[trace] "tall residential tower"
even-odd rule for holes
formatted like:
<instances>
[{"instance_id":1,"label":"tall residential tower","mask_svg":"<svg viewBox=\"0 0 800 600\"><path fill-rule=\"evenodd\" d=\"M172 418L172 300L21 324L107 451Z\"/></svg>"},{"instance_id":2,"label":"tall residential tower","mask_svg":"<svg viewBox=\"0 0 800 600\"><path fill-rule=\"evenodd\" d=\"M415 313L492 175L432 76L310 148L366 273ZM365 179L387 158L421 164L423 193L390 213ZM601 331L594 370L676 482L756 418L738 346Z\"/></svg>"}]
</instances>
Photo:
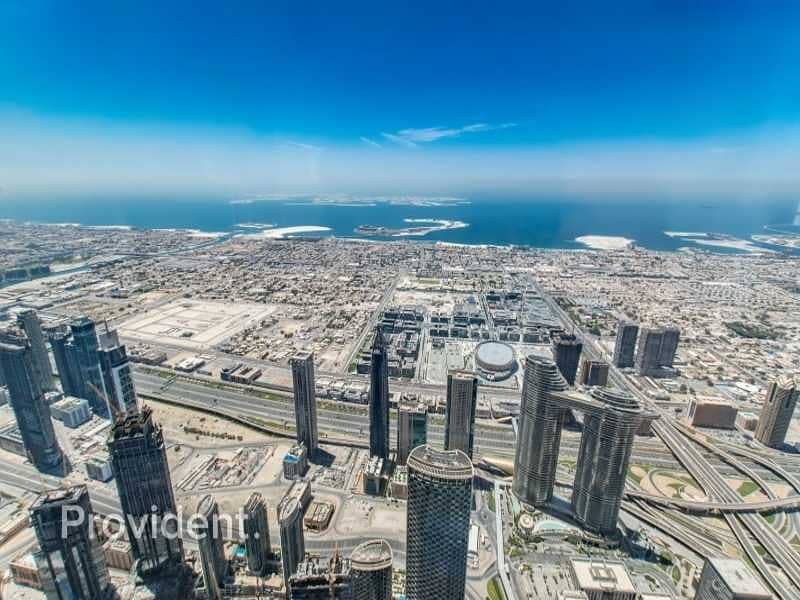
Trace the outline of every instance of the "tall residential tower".
<instances>
[{"instance_id":1,"label":"tall residential tower","mask_svg":"<svg viewBox=\"0 0 800 600\"><path fill-rule=\"evenodd\" d=\"M783 445L797 402L800 392L795 381L789 378L783 377L771 383L762 407L755 433L755 437L763 444L775 448L779 448Z\"/></svg>"},{"instance_id":2,"label":"tall residential tower","mask_svg":"<svg viewBox=\"0 0 800 600\"><path fill-rule=\"evenodd\" d=\"M0 342L0 368L3 372L9 395L9 400L16 419L25 449L32 463L41 471L63 474L67 467L66 460L55 434L49 406L45 399L44 391L40 386L40 378L33 362L33 354L26 338L21 338Z\"/></svg>"},{"instance_id":3,"label":"tall residential tower","mask_svg":"<svg viewBox=\"0 0 800 600\"><path fill-rule=\"evenodd\" d=\"M375 330L375 336L371 353L369 400L370 441L370 456L377 456L385 460L389 460L389 397L388 374L388 358L387 343L379 325Z\"/></svg>"},{"instance_id":4,"label":"tall residential tower","mask_svg":"<svg viewBox=\"0 0 800 600\"><path fill-rule=\"evenodd\" d=\"M472 496L473 467L469 458L462 451L440 451L425 445L413 449L407 460L408 481L406 553L406 595L409 600L463 600L465 596L466 567Z\"/></svg>"},{"instance_id":5,"label":"tall residential tower","mask_svg":"<svg viewBox=\"0 0 800 600\"><path fill-rule=\"evenodd\" d=\"M315 390L314 357L312 352L302 351L293 355L290 361L292 371L297 441L304 444L308 453L309 457L313 459L318 447L317 412Z\"/></svg>"},{"instance_id":6,"label":"tall residential tower","mask_svg":"<svg viewBox=\"0 0 800 600\"><path fill-rule=\"evenodd\" d=\"M473 453L475 418L477 399L478 380L474 373L467 371L450 371L447 377L447 401L446 408L444 446L446 450L461 450L472 460Z\"/></svg>"},{"instance_id":7,"label":"tall residential tower","mask_svg":"<svg viewBox=\"0 0 800 600\"><path fill-rule=\"evenodd\" d=\"M101 545L93 530L94 524L92 507L86 486L81 485L62 490L44 492L35 500L30 509L30 521L38 542L39 550L34 556L38 569L43 591L47 600L102 600L111 596L109 572Z\"/></svg>"},{"instance_id":8,"label":"tall residential tower","mask_svg":"<svg viewBox=\"0 0 800 600\"><path fill-rule=\"evenodd\" d=\"M117 487L122 513L125 517L128 538L131 543L138 570L143 576L156 572L183 561L183 550L181 541L177 534L176 506L161 428L153 422L151 409L145 405L139 414L133 414L116 420L109 435L108 448L113 472Z\"/></svg>"}]
</instances>

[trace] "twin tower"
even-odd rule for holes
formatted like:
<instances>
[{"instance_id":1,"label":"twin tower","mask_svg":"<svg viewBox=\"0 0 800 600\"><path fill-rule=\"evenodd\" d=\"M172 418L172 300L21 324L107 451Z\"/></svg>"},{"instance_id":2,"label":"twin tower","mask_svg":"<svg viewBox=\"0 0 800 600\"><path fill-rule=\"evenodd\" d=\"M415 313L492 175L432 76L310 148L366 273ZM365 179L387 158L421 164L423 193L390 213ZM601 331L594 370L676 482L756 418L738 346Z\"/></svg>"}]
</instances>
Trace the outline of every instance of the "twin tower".
<instances>
[{"instance_id":1,"label":"twin tower","mask_svg":"<svg viewBox=\"0 0 800 600\"><path fill-rule=\"evenodd\" d=\"M562 427L566 411L575 410L583 413L583 432L579 449L571 503L575 519L588 531L608 536L615 532L635 435L644 422L654 419L654 415L646 413L634 397L620 390L597 387L587 394L570 390L554 361L529 355L525 371L513 486L514 493L521 501L536 506L546 505L552 498L557 466Z\"/></svg>"}]
</instances>

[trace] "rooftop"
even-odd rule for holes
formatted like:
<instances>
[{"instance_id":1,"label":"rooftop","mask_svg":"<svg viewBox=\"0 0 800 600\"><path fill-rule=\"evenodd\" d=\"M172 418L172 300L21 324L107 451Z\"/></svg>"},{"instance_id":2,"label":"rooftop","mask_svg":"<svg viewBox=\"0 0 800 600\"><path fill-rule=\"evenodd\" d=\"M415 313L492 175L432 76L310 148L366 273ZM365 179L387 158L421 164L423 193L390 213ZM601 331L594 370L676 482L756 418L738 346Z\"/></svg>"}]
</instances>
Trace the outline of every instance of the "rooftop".
<instances>
[{"instance_id":1,"label":"rooftop","mask_svg":"<svg viewBox=\"0 0 800 600\"><path fill-rule=\"evenodd\" d=\"M736 594L751 595L756 599L761 594L766 600L772 597L759 580L742 561L736 559L722 558L710 558L709 562L731 590Z\"/></svg>"},{"instance_id":2,"label":"rooftop","mask_svg":"<svg viewBox=\"0 0 800 600\"><path fill-rule=\"evenodd\" d=\"M413 449L407 460L407 466L411 469L423 472L444 479L471 479L473 475L473 468L472 463L465 453L459 450L444 451L435 449L428 445L422 445Z\"/></svg>"},{"instance_id":3,"label":"rooftop","mask_svg":"<svg viewBox=\"0 0 800 600\"><path fill-rule=\"evenodd\" d=\"M606 561L587 559L572 559L571 563L578 585L582 590L633 593L637 591L633 584L629 574L623 563L615 561Z\"/></svg>"},{"instance_id":4,"label":"rooftop","mask_svg":"<svg viewBox=\"0 0 800 600\"><path fill-rule=\"evenodd\" d=\"M393 556L391 547L386 540L380 539L365 542L356 547L351 555L351 566L355 569L360 571L377 570L382 569L392 564Z\"/></svg>"}]
</instances>

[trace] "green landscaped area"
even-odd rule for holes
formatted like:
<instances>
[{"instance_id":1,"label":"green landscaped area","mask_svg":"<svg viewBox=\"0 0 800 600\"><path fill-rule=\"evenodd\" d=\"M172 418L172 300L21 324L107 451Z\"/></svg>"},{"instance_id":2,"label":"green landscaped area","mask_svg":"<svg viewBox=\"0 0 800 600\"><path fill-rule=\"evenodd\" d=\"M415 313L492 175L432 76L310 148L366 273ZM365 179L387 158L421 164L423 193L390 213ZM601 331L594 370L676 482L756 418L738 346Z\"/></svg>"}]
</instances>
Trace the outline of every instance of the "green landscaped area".
<instances>
[{"instance_id":1,"label":"green landscaped area","mask_svg":"<svg viewBox=\"0 0 800 600\"><path fill-rule=\"evenodd\" d=\"M759 489L759 486L752 481L746 480L738 487L737 491L742 497L746 497Z\"/></svg>"},{"instance_id":2,"label":"green landscaped area","mask_svg":"<svg viewBox=\"0 0 800 600\"><path fill-rule=\"evenodd\" d=\"M502 589L500 581L495 577L490 580L487 587L488 600L505 600L505 595Z\"/></svg>"}]
</instances>

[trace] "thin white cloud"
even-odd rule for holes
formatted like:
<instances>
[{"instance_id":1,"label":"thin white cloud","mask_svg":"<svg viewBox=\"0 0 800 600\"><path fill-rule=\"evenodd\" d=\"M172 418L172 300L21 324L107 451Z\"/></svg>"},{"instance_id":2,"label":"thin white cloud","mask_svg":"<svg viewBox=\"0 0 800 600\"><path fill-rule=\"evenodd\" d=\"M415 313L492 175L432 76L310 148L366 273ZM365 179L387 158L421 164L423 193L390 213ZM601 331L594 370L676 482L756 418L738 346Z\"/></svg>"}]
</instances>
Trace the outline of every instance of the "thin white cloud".
<instances>
[{"instance_id":1,"label":"thin white cloud","mask_svg":"<svg viewBox=\"0 0 800 600\"><path fill-rule=\"evenodd\" d=\"M382 132L382 136L386 139L397 144L410 148L414 148L418 146L415 142L398 135Z\"/></svg>"},{"instance_id":2,"label":"thin white cloud","mask_svg":"<svg viewBox=\"0 0 800 600\"><path fill-rule=\"evenodd\" d=\"M286 143L290 146L298 148L305 150L313 151L322 149L320 147L312 144L290 141Z\"/></svg>"},{"instance_id":3,"label":"thin white cloud","mask_svg":"<svg viewBox=\"0 0 800 600\"><path fill-rule=\"evenodd\" d=\"M367 137L361 135L360 139L361 141L370 146L376 148L382 148L383 146L377 142Z\"/></svg>"},{"instance_id":4,"label":"thin white cloud","mask_svg":"<svg viewBox=\"0 0 800 600\"><path fill-rule=\"evenodd\" d=\"M385 138L396 143L410 147L414 147L420 143L427 143L436 141L441 139L458 137L466 133L474 133L485 132L515 127L517 123L504 123L496 125L484 123L475 123L455 128L451 128L440 126L424 128L409 128L403 129L391 134L386 132L382 134Z\"/></svg>"},{"instance_id":5,"label":"thin white cloud","mask_svg":"<svg viewBox=\"0 0 800 600\"><path fill-rule=\"evenodd\" d=\"M641 196L650 193L667 193L695 199L704 194L719 194L725 197L756 197L769 193L800 194L800 127L772 126L741 131L730 135L677 140L639 139L561 143L469 145L431 143L443 128L403 137L391 132L370 141L387 141L380 153L356 136L351 143L320 142L324 147L255 134L244 130L140 123L126 125L101 121L51 118L0 109L0 185L6 192L0 195L0 215L8 198L82 197L93 194L141 194L241 198L256 191L259 195L341 191L353 194L446 194L467 195L475 193L574 193L589 196L601 194ZM482 132L488 125L475 123L459 128L464 134ZM427 144L427 152L409 152L406 147ZM721 148L736 148L734 152L719 152Z\"/></svg>"}]
</instances>

